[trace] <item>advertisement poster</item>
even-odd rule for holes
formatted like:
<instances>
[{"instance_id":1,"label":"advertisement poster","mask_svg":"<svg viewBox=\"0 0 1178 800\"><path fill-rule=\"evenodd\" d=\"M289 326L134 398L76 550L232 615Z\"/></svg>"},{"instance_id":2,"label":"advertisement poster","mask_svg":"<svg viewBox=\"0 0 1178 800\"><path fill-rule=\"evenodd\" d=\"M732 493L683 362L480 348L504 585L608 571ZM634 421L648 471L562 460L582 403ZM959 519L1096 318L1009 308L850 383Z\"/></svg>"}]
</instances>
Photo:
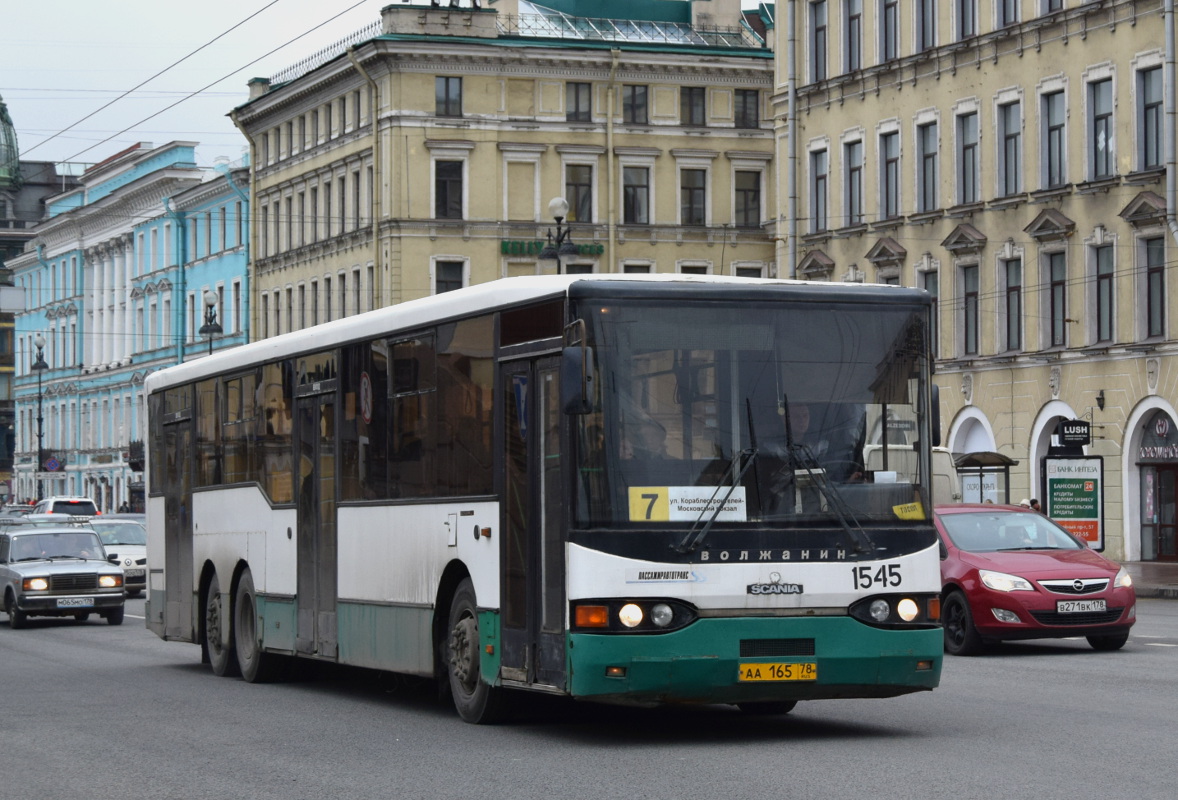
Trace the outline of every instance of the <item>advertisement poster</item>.
<instances>
[{"instance_id":1,"label":"advertisement poster","mask_svg":"<svg viewBox=\"0 0 1178 800\"><path fill-rule=\"evenodd\" d=\"M1104 550L1103 519L1103 457L1050 457L1045 460L1044 471L1046 494L1043 510L1052 519L1074 535L1088 543L1091 549Z\"/></svg>"}]
</instances>

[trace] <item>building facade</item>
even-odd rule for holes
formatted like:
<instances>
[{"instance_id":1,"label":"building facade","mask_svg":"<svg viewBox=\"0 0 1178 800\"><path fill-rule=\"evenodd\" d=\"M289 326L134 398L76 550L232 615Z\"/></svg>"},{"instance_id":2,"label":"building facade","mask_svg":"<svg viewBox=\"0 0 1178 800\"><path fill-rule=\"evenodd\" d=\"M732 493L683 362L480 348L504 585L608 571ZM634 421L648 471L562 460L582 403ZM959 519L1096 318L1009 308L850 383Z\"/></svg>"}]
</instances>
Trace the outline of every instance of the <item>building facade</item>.
<instances>
[{"instance_id":1,"label":"building facade","mask_svg":"<svg viewBox=\"0 0 1178 800\"><path fill-rule=\"evenodd\" d=\"M193 142L173 142L163 146L135 145L88 169L78 188L51 199L48 218L36 226L23 254L8 260L15 285L23 290L27 304L15 319L17 421L18 438L14 483L16 496L84 495L94 498L103 512L141 503L144 399L140 391L144 377L152 371L247 340L248 168L220 165L214 170L197 169ZM221 332L214 337L198 335L210 307Z\"/></svg>"},{"instance_id":2,"label":"building facade","mask_svg":"<svg viewBox=\"0 0 1178 800\"><path fill-rule=\"evenodd\" d=\"M772 52L743 19L739 0L580 2L552 0L544 5L505 0L490 8L433 8L425 4L387 6L379 22L341 46L269 80L252 82L252 98L231 115L250 142L255 216L251 305L253 338L263 338L361 311L492 279L545 272L694 272L769 276L775 274L770 211L775 205L773 132L767 102L772 85ZM549 234L568 237L561 259L540 259ZM550 199L565 197L568 211L550 211Z\"/></svg>"},{"instance_id":3,"label":"building facade","mask_svg":"<svg viewBox=\"0 0 1178 800\"><path fill-rule=\"evenodd\" d=\"M14 359L14 313L24 308L21 292L13 287L7 261L20 253L33 234L32 230L45 216L47 198L77 186L78 178L63 168L76 165L57 165L52 162L21 160L15 128L4 101L0 97L0 504L13 498L12 471L16 442L15 421L15 401L13 395Z\"/></svg>"},{"instance_id":4,"label":"building facade","mask_svg":"<svg viewBox=\"0 0 1178 800\"><path fill-rule=\"evenodd\" d=\"M1174 108L1173 77L1164 75L1174 47L1172 16L1164 2L1048 0L820 0L779 4L775 109L783 174L780 258L805 279L874 281L924 287L938 299L935 340L945 442L958 458L994 454L1009 467L1009 487L973 486L966 500L1040 498L1065 517L1076 497L1054 478L1058 465L1085 464L1085 516L1099 518L1085 535L1116 559L1178 559L1174 528L1178 461L1178 371L1172 267L1176 234L1174 132L1165 125ZM1062 424L1089 431L1089 439L1064 437ZM786 32L798 33L791 49Z\"/></svg>"}]
</instances>

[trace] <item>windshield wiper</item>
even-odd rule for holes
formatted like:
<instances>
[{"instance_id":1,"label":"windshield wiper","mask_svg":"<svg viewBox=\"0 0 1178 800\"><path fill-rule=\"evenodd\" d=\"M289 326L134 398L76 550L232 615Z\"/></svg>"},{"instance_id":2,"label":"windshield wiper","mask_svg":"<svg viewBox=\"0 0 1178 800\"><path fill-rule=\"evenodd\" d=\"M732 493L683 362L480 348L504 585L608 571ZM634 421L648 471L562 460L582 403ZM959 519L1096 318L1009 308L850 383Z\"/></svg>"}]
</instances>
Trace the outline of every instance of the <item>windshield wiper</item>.
<instances>
[{"instance_id":1,"label":"windshield wiper","mask_svg":"<svg viewBox=\"0 0 1178 800\"><path fill-rule=\"evenodd\" d=\"M874 544L858 522L849 506L840 493L828 480L825 471L808 446L794 441L789 407L788 396L783 394L782 402L785 421L787 466L794 474L793 486L796 492L796 476L799 470L803 470L825 500L829 509L833 511L835 516L850 542L853 550L858 553L871 553L874 549Z\"/></svg>"},{"instance_id":2,"label":"windshield wiper","mask_svg":"<svg viewBox=\"0 0 1178 800\"><path fill-rule=\"evenodd\" d=\"M752 415L751 400L746 397L746 410L750 439L750 447L735 454L726 473L733 476L722 501L717 504L706 524L696 534L696 529L707 513L708 506L714 502L721 487L717 487L708 503L704 507L699 516L681 543L674 548L677 552L686 553L694 551L703 541L745 474L756 462L758 451ZM737 474L737 468L742 458L747 459Z\"/></svg>"}]
</instances>

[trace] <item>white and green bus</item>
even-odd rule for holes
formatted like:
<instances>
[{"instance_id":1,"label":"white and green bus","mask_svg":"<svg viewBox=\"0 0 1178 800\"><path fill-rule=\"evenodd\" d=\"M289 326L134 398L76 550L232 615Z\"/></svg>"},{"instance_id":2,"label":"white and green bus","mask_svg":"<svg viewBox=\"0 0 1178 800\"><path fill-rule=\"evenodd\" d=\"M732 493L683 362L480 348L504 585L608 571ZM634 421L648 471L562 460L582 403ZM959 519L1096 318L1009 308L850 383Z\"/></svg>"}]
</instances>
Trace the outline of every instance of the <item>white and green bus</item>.
<instances>
[{"instance_id":1,"label":"white and green bus","mask_svg":"<svg viewBox=\"0 0 1178 800\"><path fill-rule=\"evenodd\" d=\"M894 287L674 275L567 275L505 279L405 303L246 345L149 375L147 505L150 573L146 625L164 639L196 643L215 673L266 681L294 659L305 658L434 678L448 689L463 720L488 723L510 711L513 693L527 690L613 703L720 703L754 713L785 713L800 700L894 696L937 687L942 663L938 544L931 519L930 452L939 427L930 376L930 299L923 291Z\"/></svg>"}]
</instances>

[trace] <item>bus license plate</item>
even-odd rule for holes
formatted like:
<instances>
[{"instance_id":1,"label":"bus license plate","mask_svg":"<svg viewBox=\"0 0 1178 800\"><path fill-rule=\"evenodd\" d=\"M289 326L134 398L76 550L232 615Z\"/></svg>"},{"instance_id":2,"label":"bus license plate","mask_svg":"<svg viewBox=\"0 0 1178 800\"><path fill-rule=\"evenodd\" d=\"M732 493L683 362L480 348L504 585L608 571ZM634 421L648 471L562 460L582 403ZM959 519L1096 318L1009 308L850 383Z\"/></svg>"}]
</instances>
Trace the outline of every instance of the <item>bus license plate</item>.
<instances>
[{"instance_id":1,"label":"bus license plate","mask_svg":"<svg viewBox=\"0 0 1178 800\"><path fill-rule=\"evenodd\" d=\"M745 664L740 665L739 681L744 682L773 681L804 681L817 680L817 663L767 663Z\"/></svg>"},{"instance_id":2,"label":"bus license plate","mask_svg":"<svg viewBox=\"0 0 1178 800\"><path fill-rule=\"evenodd\" d=\"M91 607L95 604L93 598L87 597L81 597L77 598L59 598L57 601L57 608L86 607Z\"/></svg>"},{"instance_id":3,"label":"bus license plate","mask_svg":"<svg viewBox=\"0 0 1178 800\"><path fill-rule=\"evenodd\" d=\"M1095 612L1102 612L1106 611L1106 601L1103 599L1095 600L1079 600L1057 601L1057 613L1072 613Z\"/></svg>"}]
</instances>

